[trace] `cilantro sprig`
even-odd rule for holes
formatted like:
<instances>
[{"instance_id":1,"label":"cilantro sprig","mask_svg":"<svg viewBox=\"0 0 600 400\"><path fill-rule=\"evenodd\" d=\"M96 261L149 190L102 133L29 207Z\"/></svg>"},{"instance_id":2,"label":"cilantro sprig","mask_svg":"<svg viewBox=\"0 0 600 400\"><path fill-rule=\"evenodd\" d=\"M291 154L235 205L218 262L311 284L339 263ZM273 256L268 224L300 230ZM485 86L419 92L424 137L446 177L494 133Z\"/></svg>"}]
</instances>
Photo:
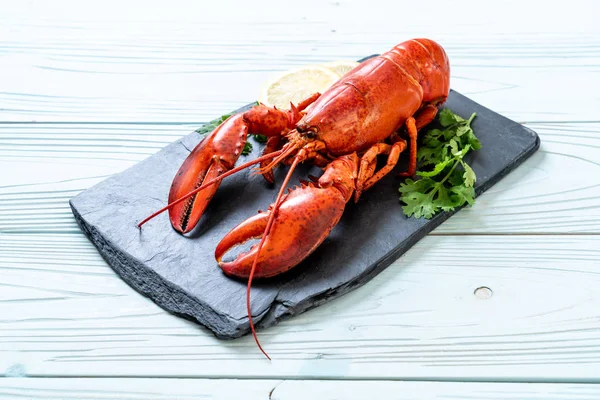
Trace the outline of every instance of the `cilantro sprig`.
<instances>
[{"instance_id":1,"label":"cilantro sprig","mask_svg":"<svg viewBox=\"0 0 600 400\"><path fill-rule=\"evenodd\" d=\"M476 180L475 172L464 160L464 156L471 151L481 149L481 144L475 135L470 125L477 114L473 113L469 119L465 120L448 109L444 109L439 114L438 121L443 129L432 129L425 133L417 153L417 160L420 170L415 173L422 178L417 180L408 179L399 186L400 200L406 204L402 208L406 216L422 217L429 219L439 211L450 211L467 203L473 205L475 197L474 184Z\"/></svg>"},{"instance_id":2,"label":"cilantro sprig","mask_svg":"<svg viewBox=\"0 0 600 400\"><path fill-rule=\"evenodd\" d=\"M207 123L194 131L202 135L210 133L214 130L220 125L228 118L234 114L234 112L230 112L232 113L225 114L218 118L212 120ZM257 134L250 134L256 142L263 144L267 142L267 137L263 135ZM245 156L251 153L253 149L252 144L247 140L241 154Z\"/></svg>"}]
</instances>

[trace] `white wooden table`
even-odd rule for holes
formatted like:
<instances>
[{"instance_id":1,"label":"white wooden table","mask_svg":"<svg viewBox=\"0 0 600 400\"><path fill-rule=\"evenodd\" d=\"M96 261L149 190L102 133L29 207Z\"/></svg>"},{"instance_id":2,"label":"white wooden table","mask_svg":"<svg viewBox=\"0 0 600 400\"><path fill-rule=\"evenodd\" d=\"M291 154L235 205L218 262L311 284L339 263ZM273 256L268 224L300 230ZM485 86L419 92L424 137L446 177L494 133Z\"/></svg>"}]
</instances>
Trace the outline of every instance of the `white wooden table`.
<instances>
[{"instance_id":1,"label":"white wooden table","mask_svg":"<svg viewBox=\"0 0 600 400\"><path fill-rule=\"evenodd\" d=\"M68 1L0 1L0 377L0 399L46 398L75 399L133 398L138 399L254 398L267 399L347 398L600 399L600 367L600 35L598 2L577 0L562 3L511 1L434 1L412 2L329 0L242 2L210 1L168 2L131 1L86 2ZM78 229L67 203L71 197L105 178L131 166L214 117L254 100L262 83L274 72L314 62L357 58L386 50L396 43L417 36L433 37L448 50L452 66L452 87L480 103L539 132L542 148L522 166L479 198L475 206L452 217L371 282L341 298L259 334L274 361L265 361L250 337L224 342L197 325L170 315L120 281ZM475 288L488 286L494 294L485 301L474 296Z\"/></svg>"}]
</instances>

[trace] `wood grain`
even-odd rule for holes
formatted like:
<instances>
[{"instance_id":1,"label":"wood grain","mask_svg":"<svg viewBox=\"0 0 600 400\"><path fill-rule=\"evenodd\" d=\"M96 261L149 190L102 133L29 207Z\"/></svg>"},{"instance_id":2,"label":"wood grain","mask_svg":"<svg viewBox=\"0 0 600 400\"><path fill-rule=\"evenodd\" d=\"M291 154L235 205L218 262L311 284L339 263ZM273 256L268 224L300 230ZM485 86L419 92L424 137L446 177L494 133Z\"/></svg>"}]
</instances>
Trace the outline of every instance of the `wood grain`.
<instances>
[{"instance_id":1,"label":"wood grain","mask_svg":"<svg viewBox=\"0 0 600 400\"><path fill-rule=\"evenodd\" d=\"M518 121L548 121L598 120L596 94L600 89L598 57L600 53L599 28L594 18L597 2L577 0L568 7L543 7L543 18L539 18L540 6L538 2L497 1L482 8L476 0L462 1L460 6L373 1L366 8L361 1L308 1L291 5L271 0L262 2L260 7L232 6L228 3L176 2L168 10L153 2L130 1L125 4L116 0L82 6L76 2L63 0L50 7L42 2L9 3L0 17L0 37L2 41L2 71L0 97L0 121L157 122L197 122L206 120L255 100L263 83L276 72L298 66L337 59L355 59L385 51L401 41L421 36L437 39L447 50L452 64L452 87L488 107Z\"/></svg>"},{"instance_id":2,"label":"wood grain","mask_svg":"<svg viewBox=\"0 0 600 400\"><path fill-rule=\"evenodd\" d=\"M34 235L4 234L0 236L1 273L0 322L0 373L22 364L24 376L143 376L223 378L434 379L599 382L596 372L600 366L600 321L597 317L600 252L600 236L428 236L368 284L339 299L260 333L261 341L275 361L269 363L261 356L250 337L221 342L199 326L168 314L132 290L111 272L84 237L73 235ZM478 299L473 292L482 285L491 289L493 295L487 300Z\"/></svg>"},{"instance_id":3,"label":"wood grain","mask_svg":"<svg viewBox=\"0 0 600 400\"><path fill-rule=\"evenodd\" d=\"M120 172L156 152L167 144L195 129L198 125L50 124L0 124L0 169L12 172L2 177L0 189L0 233L79 233L67 201L78 193L114 173ZM506 233L539 234L574 233L596 234L600 230L600 188L595 177L600 176L600 123L538 123L527 125L539 133L542 141L541 149L530 159L478 199L474 207L463 210L435 230L432 234L493 234Z\"/></svg>"},{"instance_id":4,"label":"wood grain","mask_svg":"<svg viewBox=\"0 0 600 400\"><path fill-rule=\"evenodd\" d=\"M600 387L596 385L572 384L475 383L376 381L330 381L230 380L136 379L127 378L123 379L108 378L98 379L77 378L73 379L28 379L6 378L0 380L0 396L6 400L20 400L24 398L35 400L61 399L94 400L114 399L127 400L167 400L236 398L243 394L244 399L295 400L313 399L326 400L341 399L350 400L367 398L375 393L389 399L408 400L435 399L508 400L559 399L596 400L600 394Z\"/></svg>"}]
</instances>

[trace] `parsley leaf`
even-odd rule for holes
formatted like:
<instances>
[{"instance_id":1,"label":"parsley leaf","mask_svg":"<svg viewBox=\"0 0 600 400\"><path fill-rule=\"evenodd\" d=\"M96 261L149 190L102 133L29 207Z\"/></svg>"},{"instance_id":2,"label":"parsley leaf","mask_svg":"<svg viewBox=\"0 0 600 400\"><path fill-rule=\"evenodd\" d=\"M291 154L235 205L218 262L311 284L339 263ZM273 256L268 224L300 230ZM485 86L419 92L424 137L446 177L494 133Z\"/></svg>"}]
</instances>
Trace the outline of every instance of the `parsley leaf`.
<instances>
[{"instance_id":1,"label":"parsley leaf","mask_svg":"<svg viewBox=\"0 0 600 400\"><path fill-rule=\"evenodd\" d=\"M446 159L446 160L439 163L435 165L435 168L431 171L418 171L417 170L416 175L426 177L433 177L440 174L453 159L449 158Z\"/></svg>"},{"instance_id":2,"label":"parsley leaf","mask_svg":"<svg viewBox=\"0 0 600 400\"><path fill-rule=\"evenodd\" d=\"M473 187L474 183L476 180L476 176L474 172L470 166L466 163L461 160L461 165L463 166L464 170L465 171L463 176L464 180L464 185L467 187Z\"/></svg>"},{"instance_id":3,"label":"parsley leaf","mask_svg":"<svg viewBox=\"0 0 600 400\"><path fill-rule=\"evenodd\" d=\"M440 208L444 211L451 211L454 207L455 202L450 196L447 188L443 185L439 185L437 195L437 199L433 203L435 207Z\"/></svg>"},{"instance_id":4,"label":"parsley leaf","mask_svg":"<svg viewBox=\"0 0 600 400\"><path fill-rule=\"evenodd\" d=\"M421 166L434 165L438 163L443 161L445 157L444 156L445 150L443 144L439 144L441 145L432 148L428 147L423 147L422 150L418 151L417 156L417 161Z\"/></svg>"},{"instance_id":5,"label":"parsley leaf","mask_svg":"<svg viewBox=\"0 0 600 400\"><path fill-rule=\"evenodd\" d=\"M249 142L247 140L241 153L241 154L245 156L251 153L253 148L252 144Z\"/></svg>"},{"instance_id":6,"label":"parsley leaf","mask_svg":"<svg viewBox=\"0 0 600 400\"><path fill-rule=\"evenodd\" d=\"M438 118L440 123L443 127L448 127L460 122L464 122L465 120L448 109L443 109L440 113Z\"/></svg>"},{"instance_id":7,"label":"parsley leaf","mask_svg":"<svg viewBox=\"0 0 600 400\"><path fill-rule=\"evenodd\" d=\"M403 201L407 204L402 207L405 214L409 215L413 215L417 218L424 217L428 219L432 217L435 212L435 207L429 195L423 193L417 192L411 192L403 196Z\"/></svg>"},{"instance_id":8,"label":"parsley leaf","mask_svg":"<svg viewBox=\"0 0 600 400\"><path fill-rule=\"evenodd\" d=\"M398 190L402 193L408 193L416 191L423 192L428 190L435 186L435 182L431 179L426 178L415 181L411 179L407 179L404 183L403 182Z\"/></svg>"},{"instance_id":9,"label":"parsley leaf","mask_svg":"<svg viewBox=\"0 0 600 400\"><path fill-rule=\"evenodd\" d=\"M430 219L435 210L430 197L431 195L431 189L435 187L435 182L429 178L425 178L415 181L408 179L400 186L399 190L403 195L403 201L407 204L402 207L405 214L409 216L414 214L417 219L423 216Z\"/></svg>"},{"instance_id":10,"label":"parsley leaf","mask_svg":"<svg viewBox=\"0 0 600 400\"><path fill-rule=\"evenodd\" d=\"M477 150L481 148L481 143L475 135L471 127L471 123L475 117L475 112L467 121L448 109L444 109L438 115L438 121L443 129L431 129L423 134L422 143L417 152L417 160L420 168L415 174L422 178L417 180L408 179L399 186L400 200L405 204L402 208L406 216L418 218L423 217L429 219L439 211L451 211L467 203L471 206L475 200L474 184L476 180L476 175L472 168L464 161L463 157L472 150Z\"/></svg>"},{"instance_id":11,"label":"parsley leaf","mask_svg":"<svg viewBox=\"0 0 600 400\"><path fill-rule=\"evenodd\" d=\"M482 146L480 141L477 139L472 130L472 128L465 133L467 143L469 143L471 147L475 150L479 150Z\"/></svg>"},{"instance_id":12,"label":"parsley leaf","mask_svg":"<svg viewBox=\"0 0 600 400\"><path fill-rule=\"evenodd\" d=\"M450 191L456 195L456 201L457 205L461 205L466 202L470 204L470 205L474 204L475 193L473 187L467 187L463 185L457 185L450 188Z\"/></svg>"},{"instance_id":13,"label":"parsley leaf","mask_svg":"<svg viewBox=\"0 0 600 400\"><path fill-rule=\"evenodd\" d=\"M263 144L267 142L268 138L267 136L259 134L253 134L253 137L256 142Z\"/></svg>"}]
</instances>

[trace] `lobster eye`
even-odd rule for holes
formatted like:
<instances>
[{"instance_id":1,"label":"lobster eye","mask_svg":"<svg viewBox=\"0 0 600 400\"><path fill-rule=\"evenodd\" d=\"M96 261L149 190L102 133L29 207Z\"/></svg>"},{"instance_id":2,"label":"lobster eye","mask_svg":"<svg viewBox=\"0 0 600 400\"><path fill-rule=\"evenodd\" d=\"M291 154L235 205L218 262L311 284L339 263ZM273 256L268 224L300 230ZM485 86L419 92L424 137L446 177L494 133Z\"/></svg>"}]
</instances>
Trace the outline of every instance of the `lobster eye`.
<instances>
[{"instance_id":1,"label":"lobster eye","mask_svg":"<svg viewBox=\"0 0 600 400\"><path fill-rule=\"evenodd\" d=\"M296 131L299 133L304 133L306 132L308 128L304 125L300 124L296 126Z\"/></svg>"},{"instance_id":2,"label":"lobster eye","mask_svg":"<svg viewBox=\"0 0 600 400\"><path fill-rule=\"evenodd\" d=\"M296 128L296 131L304 137L309 139L313 139L316 138L316 132L314 127L307 126L303 124L299 124Z\"/></svg>"}]
</instances>

